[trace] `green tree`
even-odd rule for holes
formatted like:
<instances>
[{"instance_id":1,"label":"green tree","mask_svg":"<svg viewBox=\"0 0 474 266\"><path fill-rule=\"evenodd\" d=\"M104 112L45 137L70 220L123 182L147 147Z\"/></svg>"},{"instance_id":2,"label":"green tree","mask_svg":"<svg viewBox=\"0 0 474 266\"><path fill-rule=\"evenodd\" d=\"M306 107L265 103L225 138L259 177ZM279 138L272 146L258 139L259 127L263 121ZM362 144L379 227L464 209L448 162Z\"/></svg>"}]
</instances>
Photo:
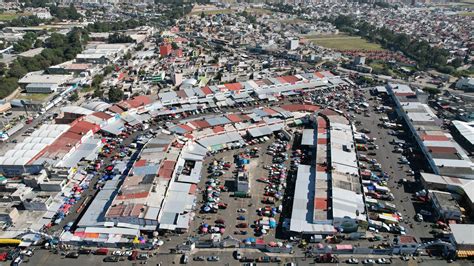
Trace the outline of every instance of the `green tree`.
<instances>
[{"instance_id":1,"label":"green tree","mask_svg":"<svg viewBox=\"0 0 474 266\"><path fill-rule=\"evenodd\" d=\"M0 76L3 76L6 72L7 67L5 63L1 62L0 63Z\"/></svg>"},{"instance_id":2,"label":"green tree","mask_svg":"<svg viewBox=\"0 0 474 266\"><path fill-rule=\"evenodd\" d=\"M173 50L175 50L179 49L179 47L177 43L173 42L171 44Z\"/></svg>"},{"instance_id":3,"label":"green tree","mask_svg":"<svg viewBox=\"0 0 474 266\"><path fill-rule=\"evenodd\" d=\"M8 72L8 76L11 77L13 77L19 79L26 75L28 71L25 67L16 61L13 63L12 63Z\"/></svg>"},{"instance_id":4,"label":"green tree","mask_svg":"<svg viewBox=\"0 0 474 266\"><path fill-rule=\"evenodd\" d=\"M35 43L34 44L34 48L40 48L44 46L44 41L40 39L36 39Z\"/></svg>"},{"instance_id":5,"label":"green tree","mask_svg":"<svg viewBox=\"0 0 474 266\"><path fill-rule=\"evenodd\" d=\"M129 36L124 34L118 33L114 33L108 37L108 43L131 43L135 41Z\"/></svg>"},{"instance_id":6,"label":"green tree","mask_svg":"<svg viewBox=\"0 0 474 266\"><path fill-rule=\"evenodd\" d=\"M68 100L72 102L75 102L79 100L79 96L77 91L72 92L69 96L68 99Z\"/></svg>"},{"instance_id":7,"label":"green tree","mask_svg":"<svg viewBox=\"0 0 474 266\"><path fill-rule=\"evenodd\" d=\"M108 96L110 102L117 102L123 100L124 94L122 90L114 87L111 87L108 94L109 98Z\"/></svg>"}]
</instances>

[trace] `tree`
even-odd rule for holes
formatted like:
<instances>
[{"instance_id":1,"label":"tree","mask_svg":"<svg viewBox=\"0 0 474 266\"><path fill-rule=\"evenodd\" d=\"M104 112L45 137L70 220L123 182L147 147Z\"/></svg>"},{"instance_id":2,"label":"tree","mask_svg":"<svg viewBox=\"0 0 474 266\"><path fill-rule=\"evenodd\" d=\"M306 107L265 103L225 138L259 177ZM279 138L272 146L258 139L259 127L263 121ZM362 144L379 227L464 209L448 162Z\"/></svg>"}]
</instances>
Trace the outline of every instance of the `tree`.
<instances>
[{"instance_id":1,"label":"tree","mask_svg":"<svg viewBox=\"0 0 474 266\"><path fill-rule=\"evenodd\" d=\"M5 63L1 62L0 63L0 76L3 76L6 72L7 67Z\"/></svg>"},{"instance_id":2,"label":"tree","mask_svg":"<svg viewBox=\"0 0 474 266\"><path fill-rule=\"evenodd\" d=\"M179 45L178 47L177 43L173 42L171 44L173 50L175 50L179 49Z\"/></svg>"},{"instance_id":3,"label":"tree","mask_svg":"<svg viewBox=\"0 0 474 266\"><path fill-rule=\"evenodd\" d=\"M463 62L463 59L462 59L458 57L456 57L456 58L452 60L451 64L454 68L458 68L458 67L462 66Z\"/></svg>"},{"instance_id":4,"label":"tree","mask_svg":"<svg viewBox=\"0 0 474 266\"><path fill-rule=\"evenodd\" d=\"M124 94L122 90L115 87L112 87L109 91L108 95L109 97L109 101L112 102L117 102L123 100Z\"/></svg>"},{"instance_id":5,"label":"tree","mask_svg":"<svg viewBox=\"0 0 474 266\"><path fill-rule=\"evenodd\" d=\"M202 11L200 15L201 19L204 19L205 17L205 13Z\"/></svg>"},{"instance_id":6,"label":"tree","mask_svg":"<svg viewBox=\"0 0 474 266\"><path fill-rule=\"evenodd\" d=\"M54 49L56 48L60 48L64 47L66 42L66 38L64 35L57 33L52 33L50 37L47 39L46 40L45 46L48 48Z\"/></svg>"},{"instance_id":7,"label":"tree","mask_svg":"<svg viewBox=\"0 0 474 266\"><path fill-rule=\"evenodd\" d=\"M96 98L103 98L104 92L104 91L99 88L95 88L94 90L93 97Z\"/></svg>"},{"instance_id":8,"label":"tree","mask_svg":"<svg viewBox=\"0 0 474 266\"><path fill-rule=\"evenodd\" d=\"M35 43L34 44L34 48L40 48L44 46L44 41L40 39L36 39Z\"/></svg>"},{"instance_id":9,"label":"tree","mask_svg":"<svg viewBox=\"0 0 474 266\"><path fill-rule=\"evenodd\" d=\"M135 41L129 36L124 34L118 33L114 33L108 37L108 43L131 43Z\"/></svg>"},{"instance_id":10,"label":"tree","mask_svg":"<svg viewBox=\"0 0 474 266\"><path fill-rule=\"evenodd\" d=\"M130 51L126 53L123 58L125 60L130 60L132 56L130 52Z\"/></svg>"},{"instance_id":11,"label":"tree","mask_svg":"<svg viewBox=\"0 0 474 266\"><path fill-rule=\"evenodd\" d=\"M77 102L75 101L79 100L79 96L77 91L74 91L68 98L68 100L72 102Z\"/></svg>"},{"instance_id":12,"label":"tree","mask_svg":"<svg viewBox=\"0 0 474 266\"><path fill-rule=\"evenodd\" d=\"M10 67L9 71L8 72L8 76L11 77L18 78L18 79L23 77L23 76L27 74L27 69L17 61L15 61Z\"/></svg>"}]
</instances>

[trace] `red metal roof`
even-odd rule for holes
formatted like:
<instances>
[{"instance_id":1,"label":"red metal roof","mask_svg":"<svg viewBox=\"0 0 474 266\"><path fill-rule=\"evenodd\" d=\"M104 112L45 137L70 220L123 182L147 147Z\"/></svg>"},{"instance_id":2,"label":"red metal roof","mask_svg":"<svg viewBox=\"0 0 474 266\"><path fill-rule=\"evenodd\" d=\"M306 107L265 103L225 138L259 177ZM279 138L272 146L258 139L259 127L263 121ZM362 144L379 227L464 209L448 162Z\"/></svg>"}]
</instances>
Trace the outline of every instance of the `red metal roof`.
<instances>
[{"instance_id":1,"label":"red metal roof","mask_svg":"<svg viewBox=\"0 0 474 266\"><path fill-rule=\"evenodd\" d=\"M144 198L148 197L149 193L150 192L146 191L144 192L140 192L134 193L124 194L117 196L117 199L123 200L128 199L133 199Z\"/></svg>"},{"instance_id":2,"label":"red metal roof","mask_svg":"<svg viewBox=\"0 0 474 266\"><path fill-rule=\"evenodd\" d=\"M327 198L316 198L315 197L314 202L315 209L322 210L327 210L328 206Z\"/></svg>"},{"instance_id":3,"label":"red metal roof","mask_svg":"<svg viewBox=\"0 0 474 266\"><path fill-rule=\"evenodd\" d=\"M320 108L319 106L306 104L290 104L288 105L284 105L280 107L283 108L283 109L291 112L298 111L302 111L313 112L319 110Z\"/></svg>"},{"instance_id":4,"label":"red metal roof","mask_svg":"<svg viewBox=\"0 0 474 266\"><path fill-rule=\"evenodd\" d=\"M197 120L189 122L197 128L201 129L210 127L210 125L207 121L203 120Z\"/></svg>"},{"instance_id":5,"label":"red metal roof","mask_svg":"<svg viewBox=\"0 0 474 266\"><path fill-rule=\"evenodd\" d=\"M194 129L189 126L185 124L179 126L181 127L181 128L185 130L187 131L185 132L192 132L193 130Z\"/></svg>"},{"instance_id":6,"label":"red metal roof","mask_svg":"<svg viewBox=\"0 0 474 266\"><path fill-rule=\"evenodd\" d=\"M431 153L453 153L451 154L457 153L457 152L456 148L452 147L427 147Z\"/></svg>"},{"instance_id":7,"label":"red metal roof","mask_svg":"<svg viewBox=\"0 0 474 266\"><path fill-rule=\"evenodd\" d=\"M294 76L282 76L281 78L287 82L288 83L293 84L301 80Z\"/></svg>"},{"instance_id":8,"label":"red metal roof","mask_svg":"<svg viewBox=\"0 0 474 266\"><path fill-rule=\"evenodd\" d=\"M195 193L197 189L197 185L196 184L192 184L190 187L189 192L187 193L191 194L195 194Z\"/></svg>"},{"instance_id":9,"label":"red metal roof","mask_svg":"<svg viewBox=\"0 0 474 266\"><path fill-rule=\"evenodd\" d=\"M216 133L223 132L224 130L225 129L221 126L217 126L213 128L213 132Z\"/></svg>"},{"instance_id":10,"label":"red metal roof","mask_svg":"<svg viewBox=\"0 0 474 266\"><path fill-rule=\"evenodd\" d=\"M111 118L112 118L112 116L104 112L96 112L92 114L94 116L99 118L103 120L107 120Z\"/></svg>"},{"instance_id":11,"label":"red metal roof","mask_svg":"<svg viewBox=\"0 0 474 266\"><path fill-rule=\"evenodd\" d=\"M134 167L141 167L145 166L147 161L145 160L139 160L135 162Z\"/></svg>"},{"instance_id":12,"label":"red metal roof","mask_svg":"<svg viewBox=\"0 0 474 266\"><path fill-rule=\"evenodd\" d=\"M120 114L124 112L124 110L118 106L116 105L114 105L110 107L109 106L108 110L114 113Z\"/></svg>"},{"instance_id":13,"label":"red metal roof","mask_svg":"<svg viewBox=\"0 0 474 266\"><path fill-rule=\"evenodd\" d=\"M124 102L126 102L133 108L138 108L138 107L146 105L151 103L152 102L150 98L148 96L140 95L128 100Z\"/></svg>"},{"instance_id":14,"label":"red metal roof","mask_svg":"<svg viewBox=\"0 0 474 266\"><path fill-rule=\"evenodd\" d=\"M201 89L203 93L207 95L212 94L213 94L212 90L207 86L206 87L202 87Z\"/></svg>"},{"instance_id":15,"label":"red metal roof","mask_svg":"<svg viewBox=\"0 0 474 266\"><path fill-rule=\"evenodd\" d=\"M444 135L430 135L424 134L421 136L422 140L427 141L447 141L450 139Z\"/></svg>"},{"instance_id":16,"label":"red metal roof","mask_svg":"<svg viewBox=\"0 0 474 266\"><path fill-rule=\"evenodd\" d=\"M270 115L274 115L278 114L278 112L270 108L263 108L263 112L264 111Z\"/></svg>"},{"instance_id":17,"label":"red metal roof","mask_svg":"<svg viewBox=\"0 0 474 266\"><path fill-rule=\"evenodd\" d=\"M228 90L233 91L238 91L242 89L244 87L239 83L226 83L228 84L224 84L224 85Z\"/></svg>"},{"instance_id":18,"label":"red metal roof","mask_svg":"<svg viewBox=\"0 0 474 266\"><path fill-rule=\"evenodd\" d=\"M167 161L164 161L158 173L158 177L159 176L166 179L171 179L174 168L177 162L173 161L165 160Z\"/></svg>"},{"instance_id":19,"label":"red metal roof","mask_svg":"<svg viewBox=\"0 0 474 266\"><path fill-rule=\"evenodd\" d=\"M325 172L327 171L327 167L320 164L315 165L317 166L316 171L321 172Z\"/></svg>"},{"instance_id":20,"label":"red metal roof","mask_svg":"<svg viewBox=\"0 0 474 266\"><path fill-rule=\"evenodd\" d=\"M79 121L77 122L67 131L83 135L92 130L93 132L94 133L95 133L100 130L100 127L98 125L85 121Z\"/></svg>"},{"instance_id":21,"label":"red metal roof","mask_svg":"<svg viewBox=\"0 0 474 266\"><path fill-rule=\"evenodd\" d=\"M318 121L317 119L318 125L318 131L319 133L319 129L323 129L323 130L327 128L327 121L323 118L322 117L318 117Z\"/></svg>"},{"instance_id":22,"label":"red metal roof","mask_svg":"<svg viewBox=\"0 0 474 266\"><path fill-rule=\"evenodd\" d=\"M325 138L318 138L317 143L318 144L327 144L327 139Z\"/></svg>"},{"instance_id":23,"label":"red metal roof","mask_svg":"<svg viewBox=\"0 0 474 266\"><path fill-rule=\"evenodd\" d=\"M234 114L227 114L226 116L231 122L236 123L240 122L242 121L240 117L238 115Z\"/></svg>"},{"instance_id":24,"label":"red metal roof","mask_svg":"<svg viewBox=\"0 0 474 266\"><path fill-rule=\"evenodd\" d=\"M313 74L319 78L324 78L324 75L320 72L316 72Z\"/></svg>"}]
</instances>

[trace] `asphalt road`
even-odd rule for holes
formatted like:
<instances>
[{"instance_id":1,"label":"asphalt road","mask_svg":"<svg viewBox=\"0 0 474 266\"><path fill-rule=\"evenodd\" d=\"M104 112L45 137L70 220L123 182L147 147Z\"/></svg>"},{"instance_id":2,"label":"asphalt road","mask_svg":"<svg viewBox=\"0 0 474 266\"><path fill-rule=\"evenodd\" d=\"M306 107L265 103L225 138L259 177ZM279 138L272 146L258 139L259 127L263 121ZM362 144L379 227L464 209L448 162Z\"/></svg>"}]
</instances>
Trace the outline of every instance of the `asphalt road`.
<instances>
[{"instance_id":1,"label":"asphalt road","mask_svg":"<svg viewBox=\"0 0 474 266\"><path fill-rule=\"evenodd\" d=\"M419 240L422 238L432 237L429 233L430 229L427 222L418 222L414 221L414 216L421 207L426 209L430 208L411 201L413 193L422 189L421 185L415 182L414 176L407 173L411 169L409 165L403 165L398 163L399 159L402 155L399 153L393 153L394 146L388 142L397 137L387 134L391 130L377 126L381 117L386 116L386 113L378 114L371 110L369 118L361 114L355 114L355 119L362 122L358 129L366 128L372 132L368 136L376 138L375 142L379 148L376 152L376 156L368 156L376 159L382 166L383 171L387 172L391 177L388 182L388 186L396 199L392 202L397 206L399 212L403 215L404 221L402 225L406 228L407 234L414 236ZM379 104L374 101L370 101L370 109ZM409 182L401 186L399 183L403 179L407 179ZM366 95L367 99L371 97L367 91ZM413 223L413 229L408 225ZM368 152L361 152L366 154Z\"/></svg>"}]
</instances>

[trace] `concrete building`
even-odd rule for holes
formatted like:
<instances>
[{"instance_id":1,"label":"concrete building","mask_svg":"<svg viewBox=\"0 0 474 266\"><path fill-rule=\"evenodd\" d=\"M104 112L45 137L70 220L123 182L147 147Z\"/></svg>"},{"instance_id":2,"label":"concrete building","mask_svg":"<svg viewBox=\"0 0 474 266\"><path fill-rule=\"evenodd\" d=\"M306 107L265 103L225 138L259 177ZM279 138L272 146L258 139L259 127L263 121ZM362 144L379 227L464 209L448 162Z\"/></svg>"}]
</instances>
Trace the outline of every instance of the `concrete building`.
<instances>
[{"instance_id":1,"label":"concrete building","mask_svg":"<svg viewBox=\"0 0 474 266\"><path fill-rule=\"evenodd\" d=\"M474 90L474 78L470 78L471 77L467 78L461 78L456 82L456 86L455 84L456 89L464 90L466 92L473 92Z\"/></svg>"},{"instance_id":2,"label":"concrete building","mask_svg":"<svg viewBox=\"0 0 474 266\"><path fill-rule=\"evenodd\" d=\"M458 258L474 258L474 224L450 224L449 226L451 230L451 234L450 239L451 243L456 247L456 254Z\"/></svg>"},{"instance_id":3,"label":"concrete building","mask_svg":"<svg viewBox=\"0 0 474 266\"><path fill-rule=\"evenodd\" d=\"M454 139L451 134L442 129L440 120L425 102L427 99L427 94L417 91L413 91L408 85L388 83L387 90L396 104L396 109L399 116L403 119L424 155L428 163L435 174L442 175L474 179L474 165L466 153Z\"/></svg>"},{"instance_id":4,"label":"concrete building","mask_svg":"<svg viewBox=\"0 0 474 266\"><path fill-rule=\"evenodd\" d=\"M299 40L297 39L290 39L288 42L288 49L291 50L296 50L299 46Z\"/></svg>"},{"instance_id":5,"label":"concrete building","mask_svg":"<svg viewBox=\"0 0 474 266\"><path fill-rule=\"evenodd\" d=\"M439 219L446 221L453 220L457 221L461 221L462 215L461 209L460 209L459 205L450 193L446 192L439 191L435 191L431 190L428 194L434 209L436 212Z\"/></svg>"}]
</instances>

